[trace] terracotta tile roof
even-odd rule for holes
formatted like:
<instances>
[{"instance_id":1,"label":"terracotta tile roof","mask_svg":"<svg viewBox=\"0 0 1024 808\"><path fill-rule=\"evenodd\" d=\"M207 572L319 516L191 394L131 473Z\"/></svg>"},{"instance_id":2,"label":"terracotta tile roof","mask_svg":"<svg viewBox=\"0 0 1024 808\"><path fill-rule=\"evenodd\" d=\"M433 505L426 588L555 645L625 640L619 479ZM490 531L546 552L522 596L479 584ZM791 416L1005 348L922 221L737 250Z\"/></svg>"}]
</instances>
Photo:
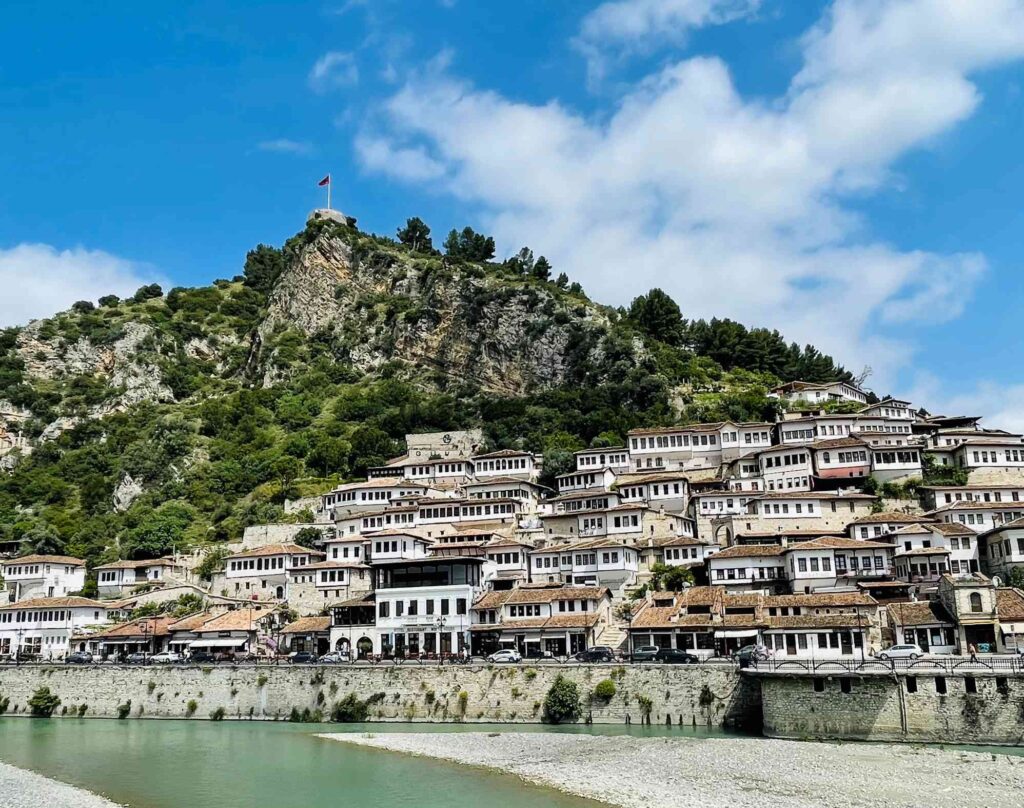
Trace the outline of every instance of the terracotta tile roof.
<instances>
[{"instance_id":1,"label":"terracotta tile roof","mask_svg":"<svg viewBox=\"0 0 1024 808\"><path fill-rule=\"evenodd\" d=\"M332 604L331 608L346 607L371 606L375 604L375 593L370 592L361 596Z\"/></svg>"},{"instance_id":2,"label":"terracotta tile roof","mask_svg":"<svg viewBox=\"0 0 1024 808\"><path fill-rule=\"evenodd\" d=\"M950 549L941 547L920 547L901 551L896 553L895 557L929 556L938 555L946 555L950 554Z\"/></svg>"},{"instance_id":3,"label":"terracotta tile roof","mask_svg":"<svg viewBox=\"0 0 1024 808\"><path fill-rule=\"evenodd\" d=\"M600 618L598 614L594 613L566 615L561 614L553 616L545 623L544 628L579 628L590 627L596 624Z\"/></svg>"},{"instance_id":4,"label":"terracotta tile roof","mask_svg":"<svg viewBox=\"0 0 1024 808\"><path fill-rule=\"evenodd\" d=\"M626 473L618 475L614 484L616 488L625 485L640 485L650 483L669 482L682 480L686 480L690 472L683 469L671 471Z\"/></svg>"},{"instance_id":5,"label":"terracotta tile roof","mask_svg":"<svg viewBox=\"0 0 1024 808\"><path fill-rule=\"evenodd\" d=\"M329 632L330 626L331 618L326 616L310 616L300 618L284 627L281 631L282 634L317 633Z\"/></svg>"},{"instance_id":6,"label":"terracotta tile roof","mask_svg":"<svg viewBox=\"0 0 1024 808\"><path fill-rule=\"evenodd\" d=\"M260 622L274 613L273 609L262 609L240 608L222 614L194 629L195 633L204 633L216 631L257 631Z\"/></svg>"},{"instance_id":7,"label":"terracotta tile roof","mask_svg":"<svg viewBox=\"0 0 1024 808\"><path fill-rule=\"evenodd\" d=\"M824 536L811 540L791 545L785 548L784 552L799 550L839 549L860 550L866 550L892 548L894 544L869 540L859 540L836 536Z\"/></svg>"},{"instance_id":8,"label":"terracotta tile roof","mask_svg":"<svg viewBox=\"0 0 1024 808\"><path fill-rule=\"evenodd\" d=\"M201 611L180 619L170 625L168 629L172 632L179 631L194 631L196 627L200 626L216 617L218 613L207 611Z\"/></svg>"},{"instance_id":9,"label":"terracotta tile roof","mask_svg":"<svg viewBox=\"0 0 1024 808\"><path fill-rule=\"evenodd\" d=\"M837 438L829 438L813 442L810 447L816 450L824 450L851 447L867 448L867 444L864 441L854 437L839 437Z\"/></svg>"},{"instance_id":10,"label":"terracotta tile roof","mask_svg":"<svg viewBox=\"0 0 1024 808\"><path fill-rule=\"evenodd\" d=\"M510 596L506 602L510 604L537 603L549 603L560 600L580 599L597 600L609 594L609 589L602 587L565 586L551 589L535 589L520 587L511 591Z\"/></svg>"},{"instance_id":11,"label":"terracotta tile roof","mask_svg":"<svg viewBox=\"0 0 1024 808\"><path fill-rule=\"evenodd\" d=\"M303 547L297 544L288 542L289 543L280 543L270 544L232 554L227 557L231 559L290 554L306 554L323 556L325 554L319 551Z\"/></svg>"},{"instance_id":12,"label":"terracotta tile roof","mask_svg":"<svg viewBox=\"0 0 1024 808\"><path fill-rule=\"evenodd\" d=\"M865 524L889 523L896 524L913 524L933 522L934 520L927 517L897 512L880 512L867 515L851 521L850 524L856 525Z\"/></svg>"},{"instance_id":13,"label":"terracotta tile roof","mask_svg":"<svg viewBox=\"0 0 1024 808\"><path fill-rule=\"evenodd\" d=\"M496 609L501 607L511 597L513 590L508 590L504 591L492 591L484 593L472 606L473 609L483 610Z\"/></svg>"},{"instance_id":14,"label":"terracotta tile roof","mask_svg":"<svg viewBox=\"0 0 1024 808\"><path fill-rule=\"evenodd\" d=\"M677 604L681 606L710 606L719 602L722 597L726 594L727 590L724 586L695 586L684 589L676 595Z\"/></svg>"},{"instance_id":15,"label":"terracotta tile roof","mask_svg":"<svg viewBox=\"0 0 1024 808\"><path fill-rule=\"evenodd\" d=\"M747 558L765 556L780 556L786 548L775 544L770 545L762 544L755 545L736 545L721 550L712 556L712 560L718 559Z\"/></svg>"},{"instance_id":16,"label":"terracotta tile roof","mask_svg":"<svg viewBox=\"0 0 1024 808\"><path fill-rule=\"evenodd\" d=\"M952 625L954 621L937 601L919 601L917 602L903 602L887 604L887 609L891 620L898 626L919 626L940 623Z\"/></svg>"},{"instance_id":17,"label":"terracotta tile roof","mask_svg":"<svg viewBox=\"0 0 1024 808\"><path fill-rule=\"evenodd\" d=\"M805 499L828 500L873 500L877 498L873 495L860 493L843 493L819 491L807 491L803 492L789 491L759 492L756 497L752 497L747 501L754 501L782 499Z\"/></svg>"},{"instance_id":18,"label":"terracotta tile roof","mask_svg":"<svg viewBox=\"0 0 1024 808\"><path fill-rule=\"evenodd\" d=\"M9 603L0 604L0 610L41 609L64 608L98 608L107 609L112 607L108 604L87 598L72 596L66 597L38 598Z\"/></svg>"},{"instance_id":19,"label":"terracotta tile roof","mask_svg":"<svg viewBox=\"0 0 1024 808\"><path fill-rule=\"evenodd\" d=\"M728 423L726 422L713 422L715 423L681 425L651 428L638 428L629 430L627 434L631 436L655 435L660 434L687 432L716 432Z\"/></svg>"},{"instance_id":20,"label":"terracotta tile roof","mask_svg":"<svg viewBox=\"0 0 1024 808\"><path fill-rule=\"evenodd\" d=\"M646 604L634 617L630 625L631 629L671 627L676 624L671 621L677 610L675 606L667 607L657 607Z\"/></svg>"},{"instance_id":21,"label":"terracotta tile roof","mask_svg":"<svg viewBox=\"0 0 1024 808\"><path fill-rule=\"evenodd\" d=\"M287 570L291 574L300 574L306 570L335 569L370 569L369 565L362 563L353 561L333 560L327 560Z\"/></svg>"},{"instance_id":22,"label":"terracotta tile roof","mask_svg":"<svg viewBox=\"0 0 1024 808\"><path fill-rule=\"evenodd\" d=\"M19 564L27 564L44 563L74 566L84 566L86 561L74 557L57 555L33 554L28 555L2 561L3 566Z\"/></svg>"},{"instance_id":23,"label":"terracotta tile roof","mask_svg":"<svg viewBox=\"0 0 1024 808\"><path fill-rule=\"evenodd\" d=\"M532 457L532 453L526 451L510 449L502 449L488 453L472 456L471 460L491 459L511 457L521 457L525 456Z\"/></svg>"},{"instance_id":24,"label":"terracotta tile roof","mask_svg":"<svg viewBox=\"0 0 1024 808\"><path fill-rule=\"evenodd\" d=\"M695 537L683 536L663 536L654 538L652 543L653 547L657 548L681 546L692 546L697 545L711 547L717 547L712 543L703 541ZM637 544L637 550L643 550L647 544L642 541Z\"/></svg>"},{"instance_id":25,"label":"terracotta tile roof","mask_svg":"<svg viewBox=\"0 0 1024 808\"><path fill-rule=\"evenodd\" d=\"M872 606L877 604L874 598L861 592L821 593L787 595L765 596L763 603L765 608L774 607L792 607L796 606L809 607L837 607L860 606Z\"/></svg>"},{"instance_id":26,"label":"terracotta tile roof","mask_svg":"<svg viewBox=\"0 0 1024 808\"><path fill-rule=\"evenodd\" d=\"M172 616L158 616L139 618L101 631L93 636L102 639L137 637L141 638L167 636L170 632L170 627L178 619Z\"/></svg>"},{"instance_id":27,"label":"terracotta tile roof","mask_svg":"<svg viewBox=\"0 0 1024 808\"><path fill-rule=\"evenodd\" d=\"M107 564L97 566L93 569L100 570L125 569L137 569L152 566L174 566L175 562L171 559L167 558L156 558L158 559L136 560L121 560Z\"/></svg>"},{"instance_id":28,"label":"terracotta tile roof","mask_svg":"<svg viewBox=\"0 0 1024 808\"><path fill-rule=\"evenodd\" d=\"M947 522L939 522L934 524L929 525L929 528L935 530L944 535L951 536L972 536L977 535L976 531L965 525L955 522L945 523Z\"/></svg>"},{"instance_id":29,"label":"terracotta tile roof","mask_svg":"<svg viewBox=\"0 0 1024 808\"><path fill-rule=\"evenodd\" d=\"M1001 622L1024 622L1024 592L1017 588L1003 587L996 589L997 605L997 613Z\"/></svg>"}]
</instances>

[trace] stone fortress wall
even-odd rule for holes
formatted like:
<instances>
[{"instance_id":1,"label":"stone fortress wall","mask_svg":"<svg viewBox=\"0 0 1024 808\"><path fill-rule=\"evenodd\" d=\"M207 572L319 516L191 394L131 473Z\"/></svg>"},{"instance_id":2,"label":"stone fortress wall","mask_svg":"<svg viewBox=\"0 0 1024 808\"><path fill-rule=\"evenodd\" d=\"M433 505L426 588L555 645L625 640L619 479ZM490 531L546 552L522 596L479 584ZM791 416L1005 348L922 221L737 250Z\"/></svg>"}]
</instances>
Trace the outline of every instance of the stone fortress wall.
<instances>
[{"instance_id":1,"label":"stone fortress wall","mask_svg":"<svg viewBox=\"0 0 1024 808\"><path fill-rule=\"evenodd\" d=\"M0 700L9 699L8 715L27 715L27 702L38 687L46 686L63 700L55 715L86 705L85 717L118 717L119 708L131 701L125 717L206 719L220 707L226 719L286 720L293 709L329 712L331 705L351 693L363 701L381 693L384 698L370 707L370 721L445 721L535 723L541 721L543 698L559 673L578 683L584 706L584 718L597 723L670 723L690 726L749 727L760 720L758 683L728 666L486 665L421 666L417 665L339 666L128 666L103 664L94 666L38 665L0 667ZM588 699L595 686L607 678L616 682L616 695L606 701Z\"/></svg>"}]
</instances>

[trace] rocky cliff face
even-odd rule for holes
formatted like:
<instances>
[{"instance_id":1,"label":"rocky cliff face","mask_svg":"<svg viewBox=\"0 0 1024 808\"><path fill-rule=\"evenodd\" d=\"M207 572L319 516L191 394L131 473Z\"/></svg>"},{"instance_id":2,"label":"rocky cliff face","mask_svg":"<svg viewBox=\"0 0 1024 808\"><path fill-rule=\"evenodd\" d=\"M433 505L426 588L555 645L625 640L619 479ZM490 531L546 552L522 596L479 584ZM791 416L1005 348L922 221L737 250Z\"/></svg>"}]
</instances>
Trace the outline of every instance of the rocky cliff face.
<instances>
[{"instance_id":1,"label":"rocky cliff face","mask_svg":"<svg viewBox=\"0 0 1024 808\"><path fill-rule=\"evenodd\" d=\"M305 247L281 277L271 296L267 314L257 333L264 349L261 357L265 383L272 383L278 374L290 371L275 360L274 337L295 328L307 336L330 340L360 370L371 373L387 362L398 360L451 383L466 383L497 394L516 396L569 381L573 370L586 363L601 364L610 323L602 310L583 299L552 291L550 285L483 271L476 267L451 263L439 257L411 257L406 253L364 243L352 245L335 235L325 235ZM641 353L641 343L631 347Z\"/></svg>"},{"instance_id":2,"label":"rocky cliff face","mask_svg":"<svg viewBox=\"0 0 1024 808\"><path fill-rule=\"evenodd\" d=\"M43 440L52 439L86 419L121 411L143 402L172 403L206 389L204 379L215 379L220 386L272 385L303 372L313 344L364 373L373 373L388 363L397 364L405 375L423 385L445 388L464 386L500 395L517 396L580 379L604 363L612 339L608 312L583 297L499 267L451 262L439 256L417 254L345 226L331 225L304 231L287 249L284 269L265 298L236 280L194 290L174 290L162 299L127 301L112 308L68 312L24 326L13 347L26 384L49 397L36 434ZM639 339L623 343L620 335L614 353L632 363L645 353ZM181 367L192 374L190 384L181 384ZM250 307L235 315L244 299Z\"/></svg>"}]
</instances>

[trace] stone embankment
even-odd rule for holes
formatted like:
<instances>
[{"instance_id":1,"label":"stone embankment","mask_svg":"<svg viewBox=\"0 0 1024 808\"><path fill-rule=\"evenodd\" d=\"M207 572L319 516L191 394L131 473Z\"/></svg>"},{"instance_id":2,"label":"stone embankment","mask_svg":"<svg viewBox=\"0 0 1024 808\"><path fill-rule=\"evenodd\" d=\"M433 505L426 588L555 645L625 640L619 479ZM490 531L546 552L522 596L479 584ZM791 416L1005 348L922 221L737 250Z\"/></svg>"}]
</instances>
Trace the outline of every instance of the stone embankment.
<instances>
[{"instance_id":1,"label":"stone embankment","mask_svg":"<svg viewBox=\"0 0 1024 808\"><path fill-rule=\"evenodd\" d=\"M54 715L80 714L91 717L207 718L217 714L226 719L286 720L294 710L328 717L332 705L352 693L361 701L371 700L369 721L541 722L543 699L558 674L576 682L584 699L584 718L597 723L650 723L695 726L757 727L760 718L759 685L730 666L496 665L261 666L100 666L38 665L0 668L0 700L9 699L8 715L26 715L28 698L40 687L46 686L63 702ZM615 682L615 694L609 699L589 699L596 685L605 679Z\"/></svg>"},{"instance_id":2,"label":"stone embankment","mask_svg":"<svg viewBox=\"0 0 1024 808\"><path fill-rule=\"evenodd\" d=\"M1024 791L1024 758L906 746L823 744L749 738L647 738L512 732L508 733L436 733L323 736L339 741L497 769L536 783L626 808L648 808L652 806L699 806L703 808L918 808L1016 808Z\"/></svg>"}]
</instances>

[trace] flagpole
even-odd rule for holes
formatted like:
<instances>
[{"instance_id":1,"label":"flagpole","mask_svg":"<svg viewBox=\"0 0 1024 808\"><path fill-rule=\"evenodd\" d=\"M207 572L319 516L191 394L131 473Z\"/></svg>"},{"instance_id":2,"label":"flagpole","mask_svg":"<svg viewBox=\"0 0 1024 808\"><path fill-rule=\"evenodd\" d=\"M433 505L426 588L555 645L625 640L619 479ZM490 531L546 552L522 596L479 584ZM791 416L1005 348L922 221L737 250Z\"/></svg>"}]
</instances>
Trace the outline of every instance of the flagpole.
<instances>
[{"instance_id":1,"label":"flagpole","mask_svg":"<svg viewBox=\"0 0 1024 808\"><path fill-rule=\"evenodd\" d=\"M332 183L330 174L328 174L328 181L327 186L328 190L327 193L327 209L331 211L331 187Z\"/></svg>"}]
</instances>

